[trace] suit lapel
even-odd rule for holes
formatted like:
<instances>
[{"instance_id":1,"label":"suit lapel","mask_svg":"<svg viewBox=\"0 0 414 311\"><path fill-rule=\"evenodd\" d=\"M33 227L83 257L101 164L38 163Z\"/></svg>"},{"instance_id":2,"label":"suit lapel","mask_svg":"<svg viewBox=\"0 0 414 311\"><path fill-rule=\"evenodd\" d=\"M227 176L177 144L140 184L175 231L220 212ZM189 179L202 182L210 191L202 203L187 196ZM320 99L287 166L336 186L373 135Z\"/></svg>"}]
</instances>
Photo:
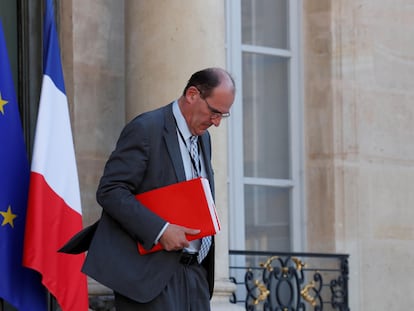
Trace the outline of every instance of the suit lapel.
<instances>
[{"instance_id":1,"label":"suit lapel","mask_svg":"<svg viewBox=\"0 0 414 311\"><path fill-rule=\"evenodd\" d=\"M200 140L201 150L203 155L205 168L206 169L207 179L209 180L211 189L213 194L214 194L214 179L213 170L211 164L211 146L210 142L209 135L210 134L206 133L201 136L200 135Z\"/></svg>"},{"instance_id":2,"label":"suit lapel","mask_svg":"<svg viewBox=\"0 0 414 311\"><path fill-rule=\"evenodd\" d=\"M205 161L204 162L205 167L208 179L210 179L212 176L212 172L210 154L211 154L209 144L208 138L208 134L205 134L199 137L202 154Z\"/></svg>"},{"instance_id":3,"label":"suit lapel","mask_svg":"<svg viewBox=\"0 0 414 311\"><path fill-rule=\"evenodd\" d=\"M185 172L180 149L178 139L175 122L172 110L172 103L166 107L164 115L165 119L165 124L164 137L169 154L172 161L178 182L186 180ZM212 192L214 193L214 177L212 168L211 163L211 149L209 135L210 134L206 133L200 137L200 141L201 149L203 155L204 161L207 177L210 182Z\"/></svg>"},{"instance_id":4,"label":"suit lapel","mask_svg":"<svg viewBox=\"0 0 414 311\"><path fill-rule=\"evenodd\" d=\"M165 124L164 137L168 152L173 164L177 179L178 182L186 180L184 167L183 164L177 136L176 127L172 110L172 103L166 107L164 115L165 117Z\"/></svg>"}]
</instances>

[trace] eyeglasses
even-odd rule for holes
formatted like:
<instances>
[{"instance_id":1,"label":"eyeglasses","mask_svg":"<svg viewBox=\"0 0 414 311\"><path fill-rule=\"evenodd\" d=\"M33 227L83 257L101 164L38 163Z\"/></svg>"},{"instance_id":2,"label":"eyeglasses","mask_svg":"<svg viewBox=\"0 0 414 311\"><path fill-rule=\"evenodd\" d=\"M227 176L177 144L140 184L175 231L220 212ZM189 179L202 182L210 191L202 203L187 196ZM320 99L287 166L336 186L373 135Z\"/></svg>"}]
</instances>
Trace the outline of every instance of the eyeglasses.
<instances>
[{"instance_id":1,"label":"eyeglasses","mask_svg":"<svg viewBox=\"0 0 414 311\"><path fill-rule=\"evenodd\" d=\"M223 118L227 118L230 116L230 112L228 112L224 113L216 109L210 105L206 99L202 97L202 95L201 91L197 88L197 89L199 92L200 97L206 104L211 113L211 119Z\"/></svg>"}]
</instances>

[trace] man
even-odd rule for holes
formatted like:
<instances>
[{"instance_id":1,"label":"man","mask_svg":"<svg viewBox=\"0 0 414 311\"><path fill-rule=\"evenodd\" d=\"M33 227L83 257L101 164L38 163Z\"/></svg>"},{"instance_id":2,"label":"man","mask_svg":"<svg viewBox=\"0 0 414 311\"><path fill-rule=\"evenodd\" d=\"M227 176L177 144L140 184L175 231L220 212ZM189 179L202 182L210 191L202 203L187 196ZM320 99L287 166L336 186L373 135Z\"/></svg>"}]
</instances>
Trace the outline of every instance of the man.
<instances>
[{"instance_id":1,"label":"man","mask_svg":"<svg viewBox=\"0 0 414 311\"><path fill-rule=\"evenodd\" d=\"M186 228L166 221L152 212L135 199L136 194L201 176L208 178L213 194L214 190L213 171L211 165L211 150L210 137L207 130L211 125L218 126L223 118L229 116L235 95L235 86L232 78L225 70L218 68L209 68L197 72L192 75L180 98L167 106L140 115L126 125L120 136L115 149L107 161L97 192L97 200L103 209L102 215L92 239L83 269L85 273L113 290L115 294L115 303L117 310L156 310L181 311L188 310L199 311L210 310L210 299L213 291L214 273L214 238L198 240L190 242L186 238L186 234L190 235L199 233L198 228ZM140 256L137 250L137 241L149 250L157 241L162 244L164 250ZM192 157L190 142L192 136L198 137L198 155L196 160ZM202 259L200 247L207 243L207 256Z\"/></svg>"}]
</instances>

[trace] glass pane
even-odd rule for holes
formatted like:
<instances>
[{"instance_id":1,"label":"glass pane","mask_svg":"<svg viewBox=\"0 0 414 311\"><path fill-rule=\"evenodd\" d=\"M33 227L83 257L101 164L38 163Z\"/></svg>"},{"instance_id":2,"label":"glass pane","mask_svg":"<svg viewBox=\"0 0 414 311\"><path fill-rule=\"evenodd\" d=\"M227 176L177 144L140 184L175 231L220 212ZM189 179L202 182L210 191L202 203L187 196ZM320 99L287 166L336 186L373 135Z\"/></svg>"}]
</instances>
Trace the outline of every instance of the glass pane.
<instances>
[{"instance_id":1,"label":"glass pane","mask_svg":"<svg viewBox=\"0 0 414 311\"><path fill-rule=\"evenodd\" d=\"M290 251L289 234L289 217L290 195L290 190L275 187L261 186L245 185L245 217L246 239L246 250Z\"/></svg>"},{"instance_id":2,"label":"glass pane","mask_svg":"<svg viewBox=\"0 0 414 311\"><path fill-rule=\"evenodd\" d=\"M256 45L284 49L288 49L288 7L287 0L242 0L242 43L245 44Z\"/></svg>"},{"instance_id":3,"label":"glass pane","mask_svg":"<svg viewBox=\"0 0 414 311\"><path fill-rule=\"evenodd\" d=\"M258 55L244 52L243 59L243 125L244 131L243 135L244 161L244 175L248 177L283 179L289 179L290 175L289 142L289 118L288 95L288 60L279 57Z\"/></svg>"}]
</instances>

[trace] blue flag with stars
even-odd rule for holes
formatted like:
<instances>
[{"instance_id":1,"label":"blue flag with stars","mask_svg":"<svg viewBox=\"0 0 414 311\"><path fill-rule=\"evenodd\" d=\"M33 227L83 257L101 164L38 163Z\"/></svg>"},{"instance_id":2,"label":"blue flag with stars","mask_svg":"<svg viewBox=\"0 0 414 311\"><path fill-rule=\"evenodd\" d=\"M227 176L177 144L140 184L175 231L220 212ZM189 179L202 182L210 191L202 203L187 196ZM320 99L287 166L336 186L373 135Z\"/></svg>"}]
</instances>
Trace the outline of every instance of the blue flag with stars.
<instances>
[{"instance_id":1,"label":"blue flag with stars","mask_svg":"<svg viewBox=\"0 0 414 311\"><path fill-rule=\"evenodd\" d=\"M26 153L22 128L11 71L2 24L0 19L0 297L20 311L47 311L47 297L45 289L41 284L40 274L22 266L23 245L30 170Z\"/></svg>"}]
</instances>

